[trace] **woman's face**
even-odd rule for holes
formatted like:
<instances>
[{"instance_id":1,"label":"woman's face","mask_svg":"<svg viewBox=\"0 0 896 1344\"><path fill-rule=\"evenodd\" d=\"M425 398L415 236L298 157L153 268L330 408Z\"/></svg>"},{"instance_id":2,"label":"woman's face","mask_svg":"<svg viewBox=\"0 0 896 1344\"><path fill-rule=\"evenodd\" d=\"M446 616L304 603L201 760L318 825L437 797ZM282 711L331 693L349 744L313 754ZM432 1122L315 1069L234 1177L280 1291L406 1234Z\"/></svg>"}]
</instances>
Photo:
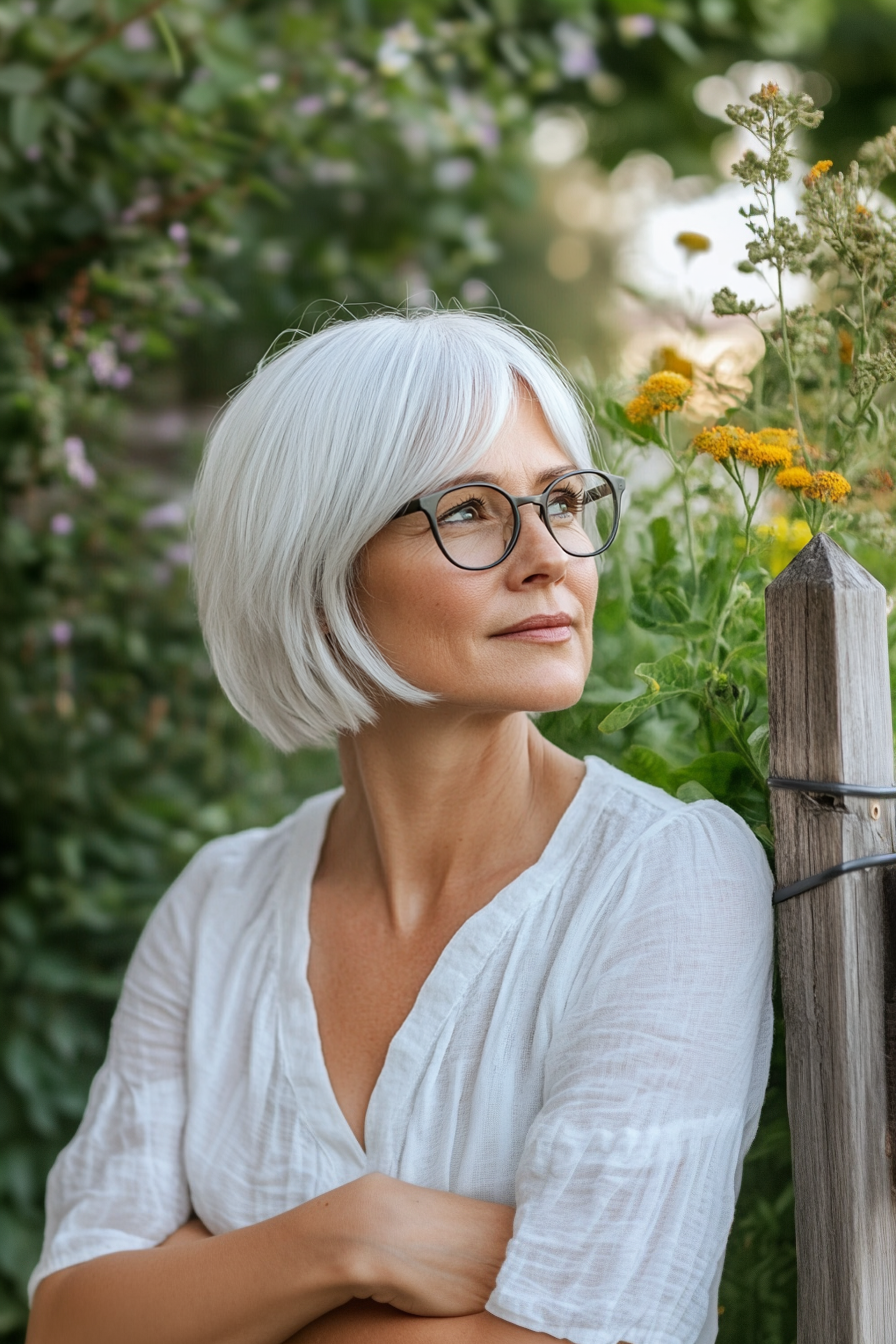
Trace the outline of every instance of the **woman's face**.
<instances>
[{"instance_id":1,"label":"woman's face","mask_svg":"<svg viewBox=\"0 0 896 1344\"><path fill-rule=\"evenodd\" d=\"M454 566L443 555L422 512L391 522L368 543L362 556L358 601L371 636L392 667L415 686L438 695L442 702L487 711L547 711L568 707L579 699L591 664L593 616L599 582L594 559L569 557L549 534L535 506L521 506L521 534L509 557L492 569L472 573ZM492 480L512 495L537 494L573 464L553 436L535 399L524 397L470 478ZM531 627L531 619L547 617L554 623Z\"/></svg>"}]
</instances>

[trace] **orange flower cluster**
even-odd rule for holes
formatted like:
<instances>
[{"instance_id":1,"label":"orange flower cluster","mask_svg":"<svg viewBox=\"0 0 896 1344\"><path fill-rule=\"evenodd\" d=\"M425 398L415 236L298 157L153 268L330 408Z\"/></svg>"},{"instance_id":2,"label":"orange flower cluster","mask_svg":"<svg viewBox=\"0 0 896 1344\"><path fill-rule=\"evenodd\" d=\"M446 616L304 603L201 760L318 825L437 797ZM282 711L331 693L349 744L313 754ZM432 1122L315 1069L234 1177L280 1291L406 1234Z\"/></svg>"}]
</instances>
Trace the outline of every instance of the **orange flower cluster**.
<instances>
[{"instance_id":1,"label":"orange flower cluster","mask_svg":"<svg viewBox=\"0 0 896 1344\"><path fill-rule=\"evenodd\" d=\"M851 486L844 476L838 472L821 470L813 474L803 467L792 467L778 473L775 479L777 485L782 489L802 492L805 498L828 503L838 503L851 493Z\"/></svg>"},{"instance_id":2,"label":"orange flower cluster","mask_svg":"<svg viewBox=\"0 0 896 1344\"><path fill-rule=\"evenodd\" d=\"M834 162L830 160L822 160L815 163L803 180L805 185L809 187L813 185L823 176L828 173Z\"/></svg>"},{"instance_id":3,"label":"orange flower cluster","mask_svg":"<svg viewBox=\"0 0 896 1344\"><path fill-rule=\"evenodd\" d=\"M627 405L625 409L628 419L636 424L646 423L664 413L680 410L693 391L693 382L677 373L665 371L650 375L640 387L636 395Z\"/></svg>"},{"instance_id":4,"label":"orange flower cluster","mask_svg":"<svg viewBox=\"0 0 896 1344\"><path fill-rule=\"evenodd\" d=\"M696 452L711 455L718 463L732 456L758 469L774 467L787 468L791 466L796 440L795 432L770 427L756 432L749 432L738 426L728 425L716 425L700 431L693 440L693 446Z\"/></svg>"}]
</instances>

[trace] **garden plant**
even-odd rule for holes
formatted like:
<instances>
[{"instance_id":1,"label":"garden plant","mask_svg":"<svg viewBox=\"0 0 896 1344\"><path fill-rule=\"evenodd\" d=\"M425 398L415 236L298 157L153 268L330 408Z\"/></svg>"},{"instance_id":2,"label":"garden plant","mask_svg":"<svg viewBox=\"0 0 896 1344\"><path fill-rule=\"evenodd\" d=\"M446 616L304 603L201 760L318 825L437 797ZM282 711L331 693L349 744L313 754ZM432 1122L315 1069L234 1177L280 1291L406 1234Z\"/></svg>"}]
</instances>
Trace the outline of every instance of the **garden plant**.
<instances>
[{"instance_id":1,"label":"garden plant","mask_svg":"<svg viewBox=\"0 0 896 1344\"><path fill-rule=\"evenodd\" d=\"M564 745L608 756L629 772L688 801L714 796L740 812L773 857L768 798L768 733L763 592L769 582L816 532L825 530L892 590L896 587L896 494L889 468L896 425L896 327L890 310L896 291L896 212L880 186L896 169L896 129L862 147L857 160L840 170L825 159L805 172L797 218L780 214L780 191L822 117L809 98L766 84L727 115L755 139L733 170L748 192L743 210L746 255L739 269L767 280L768 302L743 301L727 287L714 296L714 313L758 328L764 343L747 392L724 385L712 368L691 366L671 349L659 354L668 366L648 373L625 403L598 387L592 390L608 466L624 474L652 454L658 484L634 493L620 552L605 572L597 619L595 669L582 704L542 723L546 732ZM750 1153L719 1301L739 1322L730 1338L791 1341L795 1334L793 1291L795 1270L780 1011L771 1083L757 1142ZM811 279L811 298L796 307L785 306L783 278L788 271ZM716 406L711 418L688 414L699 393L699 404Z\"/></svg>"},{"instance_id":2,"label":"garden plant","mask_svg":"<svg viewBox=\"0 0 896 1344\"><path fill-rule=\"evenodd\" d=\"M524 207L533 192L523 158L533 107L580 98L597 70L595 5L489 6L417 5L413 17L392 5L147 4L21 3L0 5L0 870L0 1338L22 1338L25 1283L40 1242L45 1171L81 1116L129 952L153 903L198 846L213 835L272 820L337 777L331 752L278 757L240 722L215 687L189 602L187 500L121 452L128 398L202 331L226 329L258 303L294 322L311 294L394 304L421 283L448 297L497 255L490 210ZM767 87L733 117L757 134L758 152L737 170L748 190L748 261L771 281L765 312L722 291L717 310L759 327L767 347L747 397L732 395L709 370L671 359L630 390L589 386L609 468L622 471L651 453L666 470L638 492L619 553L603 573L594 674L580 706L542 719L543 730L575 752L595 751L685 799L714 795L742 813L769 847L761 593L770 576L822 525L893 588L893 491L886 463L896 351L888 315L895 234L880 186L896 164L896 140L875 141L848 171L821 162L808 172L799 221L780 219L776 194L819 115L808 101ZM779 1042L766 1117L749 1159L722 1291L722 1340L793 1340L793 1262L788 1143ZM812 302L785 312L779 276L787 268L813 281ZM695 390L716 397L717 416L694 419ZM684 41L671 19L664 41Z\"/></svg>"}]
</instances>

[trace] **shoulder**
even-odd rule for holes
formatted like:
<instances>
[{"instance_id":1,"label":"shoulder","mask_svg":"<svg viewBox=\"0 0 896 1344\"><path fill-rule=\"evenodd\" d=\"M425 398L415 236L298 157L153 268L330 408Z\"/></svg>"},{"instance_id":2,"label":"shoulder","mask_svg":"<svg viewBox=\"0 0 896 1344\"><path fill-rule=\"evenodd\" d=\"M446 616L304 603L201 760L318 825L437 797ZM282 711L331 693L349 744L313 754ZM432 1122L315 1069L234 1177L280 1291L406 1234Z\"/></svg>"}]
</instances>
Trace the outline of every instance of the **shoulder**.
<instances>
[{"instance_id":1,"label":"shoulder","mask_svg":"<svg viewBox=\"0 0 896 1344\"><path fill-rule=\"evenodd\" d=\"M257 827L215 839L201 848L167 890L150 916L134 957L136 965L162 951L167 957L179 952L188 958L203 927L216 929L218 938L225 929L229 940L238 940L244 930L272 900L285 870L299 855L292 854L307 830L309 845L313 844L314 825L305 825L321 809L327 809L334 796L332 792L307 800L300 808L269 828Z\"/></svg>"},{"instance_id":2,"label":"shoulder","mask_svg":"<svg viewBox=\"0 0 896 1344\"><path fill-rule=\"evenodd\" d=\"M596 792L595 822L585 846L586 860L590 853L594 882L606 892L608 879L615 889L617 910L630 909L634 901L639 911L673 910L678 921L701 920L709 909L718 917L725 911L737 924L744 919L771 929L772 874L763 848L744 820L731 809L715 799L686 803L595 758L589 758L589 770Z\"/></svg>"}]
</instances>

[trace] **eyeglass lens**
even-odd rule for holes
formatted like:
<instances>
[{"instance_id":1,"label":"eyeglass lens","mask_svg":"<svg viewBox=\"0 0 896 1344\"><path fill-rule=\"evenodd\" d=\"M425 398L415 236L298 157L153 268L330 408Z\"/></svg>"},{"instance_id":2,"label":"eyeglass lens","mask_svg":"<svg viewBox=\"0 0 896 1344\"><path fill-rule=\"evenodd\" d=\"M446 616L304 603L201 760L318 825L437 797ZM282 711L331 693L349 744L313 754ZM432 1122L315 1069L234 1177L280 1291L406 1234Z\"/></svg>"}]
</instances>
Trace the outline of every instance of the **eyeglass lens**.
<instances>
[{"instance_id":1,"label":"eyeglass lens","mask_svg":"<svg viewBox=\"0 0 896 1344\"><path fill-rule=\"evenodd\" d=\"M439 538L446 552L455 563L465 568L484 568L499 562L506 554L514 534L514 515L512 503L501 491L485 486L461 486L443 496L436 511ZM546 511L549 530L562 549L572 556L591 556L604 547L612 533L615 522L616 504L614 493L605 478L597 473L584 472L562 478L551 490Z\"/></svg>"}]
</instances>

